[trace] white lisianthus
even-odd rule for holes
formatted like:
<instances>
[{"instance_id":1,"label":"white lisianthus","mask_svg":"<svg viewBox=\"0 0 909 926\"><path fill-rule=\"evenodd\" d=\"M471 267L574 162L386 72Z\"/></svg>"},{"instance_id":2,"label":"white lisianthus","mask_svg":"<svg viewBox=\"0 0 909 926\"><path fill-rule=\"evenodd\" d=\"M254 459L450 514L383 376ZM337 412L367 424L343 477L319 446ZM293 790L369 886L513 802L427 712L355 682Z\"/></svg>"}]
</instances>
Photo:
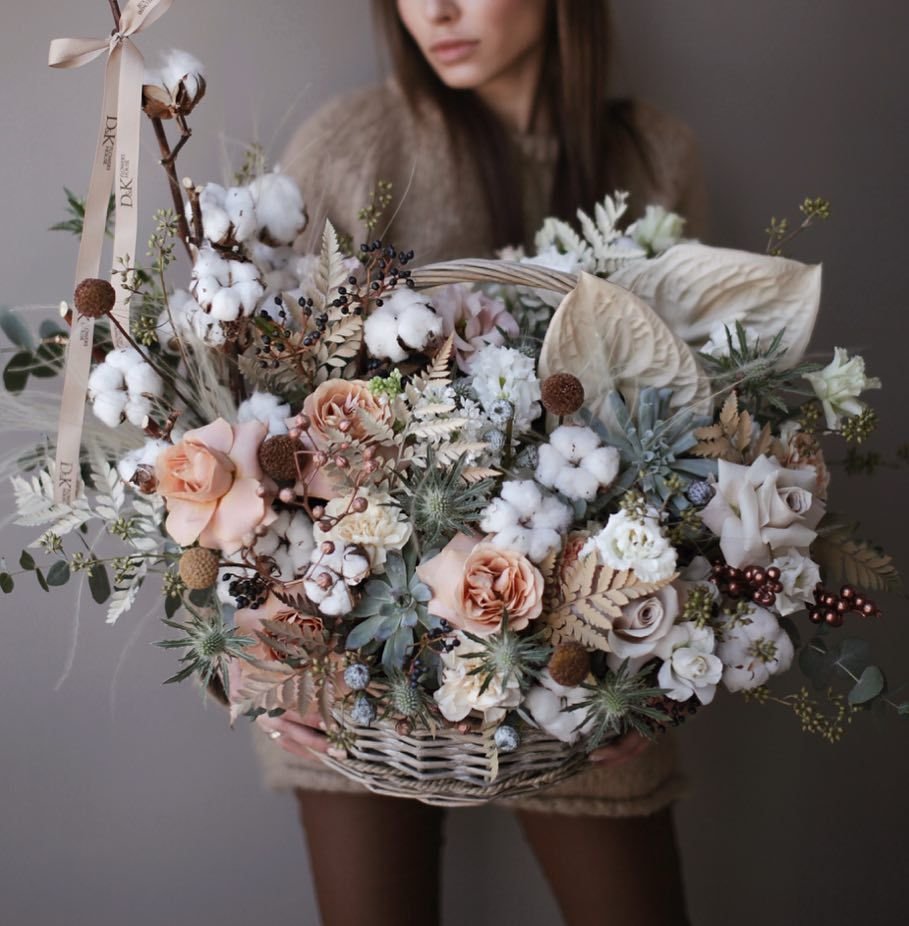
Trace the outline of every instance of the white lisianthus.
<instances>
[{"instance_id":1,"label":"white lisianthus","mask_svg":"<svg viewBox=\"0 0 909 926\"><path fill-rule=\"evenodd\" d=\"M499 675L494 675L488 685L484 687L487 677L484 673L471 674L477 667L477 657L485 648L458 631L455 636L460 643L457 647L440 655L442 665L441 684L433 695L444 717L451 722L462 721L473 711L483 714L485 724L495 724L505 716L507 710L518 706L521 702L521 691L519 683L514 673L510 673L506 681Z\"/></svg>"},{"instance_id":2,"label":"white lisianthus","mask_svg":"<svg viewBox=\"0 0 909 926\"><path fill-rule=\"evenodd\" d=\"M523 705L540 728L550 735L563 742L573 744L590 728L589 720L585 711L579 708L574 710L570 708L590 698L590 692L580 686L568 687L560 685L553 680L547 669L541 675L538 683L529 690L524 699Z\"/></svg>"},{"instance_id":3,"label":"white lisianthus","mask_svg":"<svg viewBox=\"0 0 909 926\"><path fill-rule=\"evenodd\" d=\"M632 238L636 244L643 248L652 256L660 254L679 242L682 238L686 219L677 214L667 211L662 205L647 205L645 215L627 228L626 234Z\"/></svg>"},{"instance_id":4,"label":"white lisianthus","mask_svg":"<svg viewBox=\"0 0 909 926\"><path fill-rule=\"evenodd\" d=\"M716 650L724 666L723 681L727 689L732 692L759 687L765 684L771 676L787 670L791 664L794 653L793 643L770 611L759 607L753 609L745 620L733 621L723 630L723 640Z\"/></svg>"},{"instance_id":5,"label":"white lisianthus","mask_svg":"<svg viewBox=\"0 0 909 926\"><path fill-rule=\"evenodd\" d=\"M401 551L412 534L412 526L388 493L375 490L361 489L358 494L369 502L364 512L351 511L338 521L330 531L319 534L320 538L344 545L350 544L362 546L369 557L373 570L383 572L388 551ZM325 507L325 513L328 518L334 519L347 512L351 500L348 496L330 500Z\"/></svg>"},{"instance_id":6,"label":"white lisianthus","mask_svg":"<svg viewBox=\"0 0 909 926\"><path fill-rule=\"evenodd\" d=\"M528 429L541 412L540 398L541 390L533 359L515 349L496 346L487 346L476 352L472 364L472 386L483 408L490 413L494 404L503 400L510 402L514 408L514 424L519 429Z\"/></svg>"},{"instance_id":7,"label":"white lisianthus","mask_svg":"<svg viewBox=\"0 0 909 926\"><path fill-rule=\"evenodd\" d=\"M809 603L813 603L814 590L821 579L819 566L810 557L794 549L777 555L771 564L780 570L780 582L783 587L783 592L776 595L776 608L782 616L786 616L804 608Z\"/></svg>"},{"instance_id":8,"label":"white lisianthus","mask_svg":"<svg viewBox=\"0 0 909 926\"><path fill-rule=\"evenodd\" d=\"M364 339L371 355L380 359L387 359L397 363L404 361L410 352L423 350L434 340L441 336L443 328L443 319L434 311L427 297L409 289L402 289L385 299L382 306L375 308L366 320L364 327Z\"/></svg>"},{"instance_id":9,"label":"white lisianthus","mask_svg":"<svg viewBox=\"0 0 909 926\"><path fill-rule=\"evenodd\" d=\"M699 628L692 622L686 621L673 626L667 635L661 639L653 654L664 661L658 672L658 686L666 690L667 697L679 701L686 701L694 695L703 705L712 702L717 685L723 674L723 664L715 653L716 645L713 629L707 627Z\"/></svg>"},{"instance_id":10,"label":"white lisianthus","mask_svg":"<svg viewBox=\"0 0 909 926\"><path fill-rule=\"evenodd\" d=\"M656 512L651 509L643 518L622 510L613 514L602 531L590 538L582 549L581 556L596 551L604 564L616 570L633 570L640 579L647 582L655 582L668 578L675 571L677 556L676 550L662 531Z\"/></svg>"},{"instance_id":11,"label":"white lisianthus","mask_svg":"<svg viewBox=\"0 0 909 926\"><path fill-rule=\"evenodd\" d=\"M823 407L828 428L839 431L843 418L860 414L865 406L858 398L864 390L882 388L880 379L866 377L864 359L857 355L850 358L844 348L835 348L833 361L825 368L817 372L805 374L805 378L809 381Z\"/></svg>"},{"instance_id":12,"label":"white lisianthus","mask_svg":"<svg viewBox=\"0 0 909 926\"><path fill-rule=\"evenodd\" d=\"M572 516L571 509L554 497L545 497L533 480L517 480L504 483L499 496L483 512L480 522L480 530L493 535L489 540L496 546L512 550L526 556L533 562L540 562L552 551L561 545L563 535L570 525Z\"/></svg>"},{"instance_id":13,"label":"white lisianthus","mask_svg":"<svg viewBox=\"0 0 909 926\"><path fill-rule=\"evenodd\" d=\"M620 453L613 447L602 446L598 435L588 427L564 425L556 428L550 435L548 443L539 447L535 477L542 485L555 489L570 499L593 500L600 488L607 488L619 473Z\"/></svg>"},{"instance_id":14,"label":"white lisianthus","mask_svg":"<svg viewBox=\"0 0 909 926\"><path fill-rule=\"evenodd\" d=\"M805 551L816 537L815 529L825 511L825 504L811 493L817 482L814 468L800 469L786 469L774 457L761 456L750 467L719 460L716 493L701 513L702 522L717 536L726 562L735 567L750 565L768 566L777 552L792 549Z\"/></svg>"}]
</instances>

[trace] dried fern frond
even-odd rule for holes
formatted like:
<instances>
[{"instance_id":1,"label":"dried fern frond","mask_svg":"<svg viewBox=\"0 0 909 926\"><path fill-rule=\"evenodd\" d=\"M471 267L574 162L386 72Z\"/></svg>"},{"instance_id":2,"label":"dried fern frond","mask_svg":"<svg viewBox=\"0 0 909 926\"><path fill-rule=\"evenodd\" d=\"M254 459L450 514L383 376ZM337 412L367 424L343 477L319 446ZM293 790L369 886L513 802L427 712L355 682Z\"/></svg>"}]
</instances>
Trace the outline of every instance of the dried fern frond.
<instances>
[{"instance_id":1,"label":"dried fern frond","mask_svg":"<svg viewBox=\"0 0 909 926\"><path fill-rule=\"evenodd\" d=\"M700 457L747 465L770 450L773 442L770 425L766 424L756 437L754 431L754 419L748 410L740 410L736 392L731 392L722 406L718 422L695 430L694 435L699 440L691 452Z\"/></svg>"}]
</instances>

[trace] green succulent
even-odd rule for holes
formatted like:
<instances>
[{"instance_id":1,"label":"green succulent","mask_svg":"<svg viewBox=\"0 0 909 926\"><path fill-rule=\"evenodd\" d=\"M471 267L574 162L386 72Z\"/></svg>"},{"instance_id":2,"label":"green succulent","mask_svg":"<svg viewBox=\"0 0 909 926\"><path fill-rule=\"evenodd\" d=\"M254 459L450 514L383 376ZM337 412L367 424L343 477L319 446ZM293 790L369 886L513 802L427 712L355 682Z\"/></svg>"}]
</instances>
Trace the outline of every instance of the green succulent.
<instances>
[{"instance_id":1,"label":"green succulent","mask_svg":"<svg viewBox=\"0 0 909 926\"><path fill-rule=\"evenodd\" d=\"M452 466L444 467L437 465L434 455L430 452L425 469L416 471L402 482L400 489L402 507L406 510L425 549L439 548L459 532L471 533L473 525L479 520L495 487L495 479L485 479L467 484L462 477L465 461L463 454Z\"/></svg>"},{"instance_id":2,"label":"green succulent","mask_svg":"<svg viewBox=\"0 0 909 926\"><path fill-rule=\"evenodd\" d=\"M616 671L608 670L605 676L595 684L585 684L581 686L590 692L589 697L568 709L584 711L591 728L588 738L588 748L593 751L609 739L630 731L634 731L649 738L653 738L653 723L665 723L669 718L666 713L653 706L653 701L664 694L663 689L651 686L648 674L631 674L627 657Z\"/></svg>"},{"instance_id":3,"label":"green succulent","mask_svg":"<svg viewBox=\"0 0 909 926\"><path fill-rule=\"evenodd\" d=\"M412 542L405 549L403 555L395 551L388 554L384 574L375 576L366 583L362 597L355 608L348 614L346 619L359 621L348 634L346 645L347 650L358 650L376 643L382 647L381 661L386 670L399 669L403 666L408 650L414 644L416 628L421 625L430 630L437 628L440 622L429 614L428 607L433 592L416 575L416 551Z\"/></svg>"},{"instance_id":4,"label":"green succulent","mask_svg":"<svg viewBox=\"0 0 909 926\"><path fill-rule=\"evenodd\" d=\"M604 507L637 484L648 503L659 508L667 505L679 512L690 505L684 494L690 484L717 472L716 461L685 456L697 443L694 430L712 424L712 419L698 414L692 409L672 410L670 404L673 390L647 387L639 393L636 405L632 410L618 392L610 393L608 400L612 420L608 424L591 417L588 424L608 443L619 451L621 459L620 472L609 493L597 500L598 507Z\"/></svg>"}]
</instances>

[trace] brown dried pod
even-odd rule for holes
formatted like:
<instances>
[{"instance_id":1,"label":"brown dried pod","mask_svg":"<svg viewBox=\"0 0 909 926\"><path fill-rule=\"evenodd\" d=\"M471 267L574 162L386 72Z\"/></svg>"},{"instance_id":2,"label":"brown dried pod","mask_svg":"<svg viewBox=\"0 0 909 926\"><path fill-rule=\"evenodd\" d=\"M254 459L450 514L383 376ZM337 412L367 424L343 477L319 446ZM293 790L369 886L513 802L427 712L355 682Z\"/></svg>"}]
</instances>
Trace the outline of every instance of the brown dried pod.
<instances>
[{"instance_id":1,"label":"brown dried pod","mask_svg":"<svg viewBox=\"0 0 909 926\"><path fill-rule=\"evenodd\" d=\"M116 304L116 293L111 283L107 280L96 278L85 278L77 285L74 295L74 306L79 313L90 318L100 318L110 313Z\"/></svg>"},{"instance_id":2,"label":"brown dried pod","mask_svg":"<svg viewBox=\"0 0 909 926\"><path fill-rule=\"evenodd\" d=\"M300 444L287 435L276 435L266 439L259 447L258 458L263 471L266 475L278 482L285 482L296 481L298 474L295 454L300 448Z\"/></svg>"},{"instance_id":3,"label":"brown dried pod","mask_svg":"<svg viewBox=\"0 0 909 926\"><path fill-rule=\"evenodd\" d=\"M584 387L579 379L573 374L562 372L552 374L544 379L541 385L541 400L545 409L553 415L564 416L574 414L582 408L585 397Z\"/></svg>"},{"instance_id":4,"label":"brown dried pod","mask_svg":"<svg viewBox=\"0 0 909 926\"><path fill-rule=\"evenodd\" d=\"M179 574L186 587L192 590L204 590L212 587L218 579L219 565L218 555L212 550L201 547L194 547L184 551L179 562Z\"/></svg>"},{"instance_id":5,"label":"brown dried pod","mask_svg":"<svg viewBox=\"0 0 909 926\"><path fill-rule=\"evenodd\" d=\"M551 676L556 683L568 687L574 687L580 684L590 672L591 658L584 646L574 641L566 641L556 646L550 659L548 667Z\"/></svg>"}]
</instances>

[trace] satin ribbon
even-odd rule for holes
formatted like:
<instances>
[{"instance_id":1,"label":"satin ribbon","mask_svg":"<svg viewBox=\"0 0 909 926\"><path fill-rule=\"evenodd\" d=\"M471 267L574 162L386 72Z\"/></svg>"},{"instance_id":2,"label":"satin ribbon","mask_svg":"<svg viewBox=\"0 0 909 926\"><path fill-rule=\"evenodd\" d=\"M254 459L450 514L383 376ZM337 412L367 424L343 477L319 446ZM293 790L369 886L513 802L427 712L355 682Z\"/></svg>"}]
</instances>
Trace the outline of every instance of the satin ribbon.
<instances>
[{"instance_id":1,"label":"satin ribbon","mask_svg":"<svg viewBox=\"0 0 909 926\"><path fill-rule=\"evenodd\" d=\"M173 0L130 0L123 9L118 27L107 39L64 38L51 41L48 64L53 68L78 68L107 53L101 122L87 197L75 277L76 285L84 279L99 277L109 198L113 190L116 207L111 281L118 296L112 313L125 330L129 331L130 280L117 273L124 260L135 265L138 224L137 213L137 191L144 60L131 38L161 17L171 7ZM55 501L70 504L78 494L80 482L80 451L93 342L94 321L74 311L66 358L54 473ZM116 326L110 326L115 349L128 343Z\"/></svg>"}]
</instances>

